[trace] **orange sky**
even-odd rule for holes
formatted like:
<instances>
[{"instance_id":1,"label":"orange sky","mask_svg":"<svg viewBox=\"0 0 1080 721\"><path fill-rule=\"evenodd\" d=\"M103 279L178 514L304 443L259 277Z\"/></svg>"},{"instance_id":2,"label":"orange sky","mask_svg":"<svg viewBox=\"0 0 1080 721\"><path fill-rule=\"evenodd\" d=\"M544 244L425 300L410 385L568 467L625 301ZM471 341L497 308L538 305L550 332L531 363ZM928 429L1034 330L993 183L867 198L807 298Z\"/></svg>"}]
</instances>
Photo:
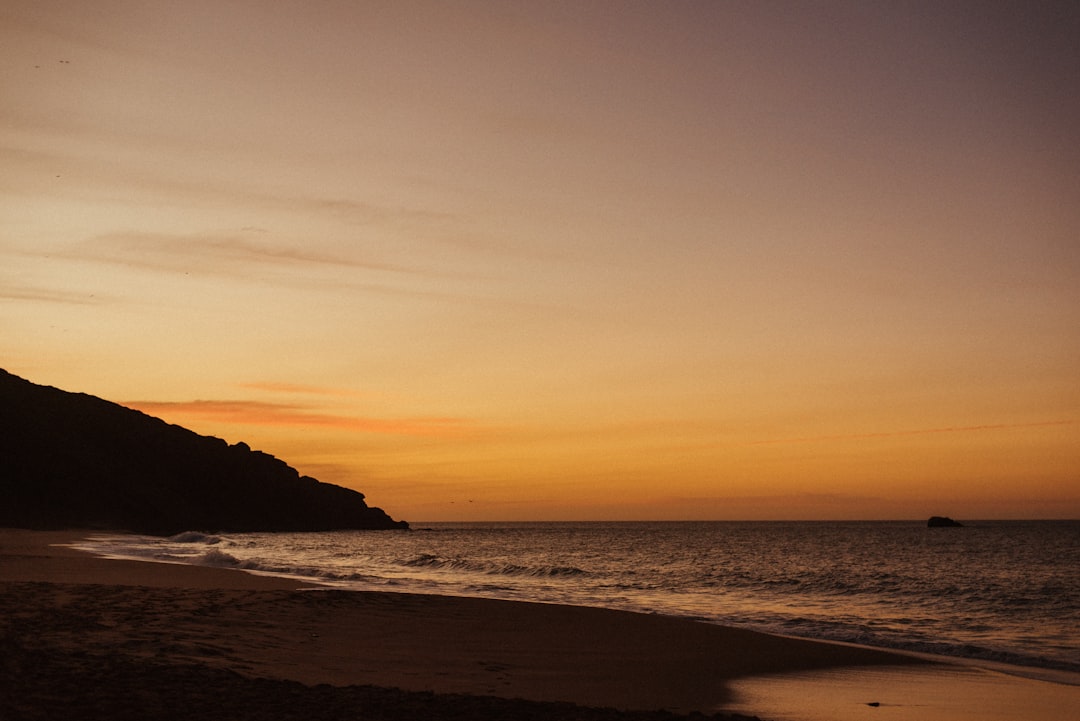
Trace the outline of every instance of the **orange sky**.
<instances>
[{"instance_id":1,"label":"orange sky","mask_svg":"<svg viewBox=\"0 0 1080 721\"><path fill-rule=\"evenodd\" d=\"M274 453L307 474L362 490L371 502L406 520L918 518L943 513L963 518L1080 517L1080 12L1073 3L471 2L63 2L7 0L0 13L0 366L36 382L99 395L192 428Z\"/></svg>"}]
</instances>

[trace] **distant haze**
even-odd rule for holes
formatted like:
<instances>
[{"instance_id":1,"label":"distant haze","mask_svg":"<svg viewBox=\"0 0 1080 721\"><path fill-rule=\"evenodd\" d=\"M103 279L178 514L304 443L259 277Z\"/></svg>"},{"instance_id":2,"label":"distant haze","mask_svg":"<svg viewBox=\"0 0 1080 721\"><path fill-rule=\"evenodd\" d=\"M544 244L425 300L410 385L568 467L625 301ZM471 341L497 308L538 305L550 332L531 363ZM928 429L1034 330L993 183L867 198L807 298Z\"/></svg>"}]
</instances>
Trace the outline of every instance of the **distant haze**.
<instances>
[{"instance_id":1,"label":"distant haze","mask_svg":"<svg viewBox=\"0 0 1080 721\"><path fill-rule=\"evenodd\" d=\"M1073 2L345 2L179 2L6 0L0 20L0 366L36 383L90 393L277 456L305 474L357 489L396 518L415 520L554 519L1078 518L1080 509L1080 6Z\"/></svg>"}]
</instances>

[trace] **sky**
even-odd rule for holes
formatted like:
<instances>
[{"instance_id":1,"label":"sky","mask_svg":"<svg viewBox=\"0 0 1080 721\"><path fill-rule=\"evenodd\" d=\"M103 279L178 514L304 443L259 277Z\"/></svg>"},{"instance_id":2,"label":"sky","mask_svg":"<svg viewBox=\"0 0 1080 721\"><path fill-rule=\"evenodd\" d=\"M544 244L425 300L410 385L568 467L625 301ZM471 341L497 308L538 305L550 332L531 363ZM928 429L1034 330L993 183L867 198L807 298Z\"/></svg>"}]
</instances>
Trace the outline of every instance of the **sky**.
<instances>
[{"instance_id":1,"label":"sky","mask_svg":"<svg viewBox=\"0 0 1080 721\"><path fill-rule=\"evenodd\" d=\"M0 7L0 367L37 383L98 395L192 429L275 454L309 476L361 490L371 504L405 520L879 519L1080 517L1080 6L1069 2L482 2L7 0Z\"/></svg>"}]
</instances>

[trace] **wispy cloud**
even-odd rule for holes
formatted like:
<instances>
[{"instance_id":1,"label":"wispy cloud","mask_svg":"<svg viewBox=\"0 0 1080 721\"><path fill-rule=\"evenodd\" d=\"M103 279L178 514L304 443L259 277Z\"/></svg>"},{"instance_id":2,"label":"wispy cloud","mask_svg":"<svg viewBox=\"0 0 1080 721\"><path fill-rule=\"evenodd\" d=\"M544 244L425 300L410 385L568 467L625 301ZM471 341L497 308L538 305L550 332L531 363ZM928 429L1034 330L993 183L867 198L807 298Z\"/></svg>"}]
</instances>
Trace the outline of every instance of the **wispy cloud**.
<instances>
[{"instance_id":1,"label":"wispy cloud","mask_svg":"<svg viewBox=\"0 0 1080 721\"><path fill-rule=\"evenodd\" d=\"M0 299L18 301L46 302L77 305L93 305L108 301L109 299L93 293L67 291L44 288L8 286L0 286Z\"/></svg>"},{"instance_id":2,"label":"wispy cloud","mask_svg":"<svg viewBox=\"0 0 1080 721\"><path fill-rule=\"evenodd\" d=\"M223 206L248 208L262 218L269 212L328 219L347 225L460 230L465 219L455 213L401 204L379 203L357 198L264 192L237 182L198 182L180 179L154 165L121 165L108 153L89 152L84 148L152 148L171 147L178 155L190 152L188 147L175 147L176 138L139 130L126 130L121 133L71 124L61 119L49 118L19 127L18 140L0 144L0 159L18 168L24 177L59 178L65 182L49 184L49 194L73 194L82 198L116 203L118 192L132 205L145 205L165 200L171 204L179 202L197 206ZM22 187L0 176L0 188L21 195L36 195L42 189ZM65 151L63 141L73 138L82 141L79 151ZM250 229L267 230L260 225Z\"/></svg>"},{"instance_id":3,"label":"wispy cloud","mask_svg":"<svg viewBox=\"0 0 1080 721\"><path fill-rule=\"evenodd\" d=\"M470 424L464 419L448 417L428 417L382 418L343 416L315 412L304 406L241 400L196 400L180 402L154 401L126 401L122 405L153 415L204 419L233 424L298 427L316 427L365 433L422 436L436 436L459 435L469 430Z\"/></svg>"},{"instance_id":4,"label":"wispy cloud","mask_svg":"<svg viewBox=\"0 0 1080 721\"><path fill-rule=\"evenodd\" d=\"M62 248L39 249L35 248L10 249L5 252L24 258L56 262L101 264L126 269L200 278L212 278L308 290L336 290L402 297L424 301L449 302L505 307L514 301L478 290L485 278L471 269L447 270L422 260L412 265L359 256L352 249L336 252L309 249L297 241L273 242L270 233L255 227L233 232L185 234L122 232L101 234ZM18 296L25 300L61 300L26 292Z\"/></svg>"},{"instance_id":5,"label":"wispy cloud","mask_svg":"<svg viewBox=\"0 0 1080 721\"><path fill-rule=\"evenodd\" d=\"M361 392L351 389L276 382L251 382L237 384L237 387L274 393L331 396L361 396Z\"/></svg>"},{"instance_id":6,"label":"wispy cloud","mask_svg":"<svg viewBox=\"0 0 1080 721\"><path fill-rule=\"evenodd\" d=\"M762 440L747 443L746 445L757 445L805 443L869 439L951 433L967 433L985 431L1034 428L1054 426L1072 425L1076 422L1072 420L1058 420L1031 423L1015 424L992 424L969 426L957 426L910 430L891 431L855 434L848 434L813 436Z\"/></svg>"},{"instance_id":7,"label":"wispy cloud","mask_svg":"<svg viewBox=\"0 0 1080 721\"><path fill-rule=\"evenodd\" d=\"M257 241L243 234L177 234L126 232L99 235L55 255L73 259L103 262L161 271L230 275L259 273L268 269L308 269L340 267L348 269L400 273L418 273L418 269L371 259L361 259L285 245L275 245L261 240Z\"/></svg>"}]
</instances>

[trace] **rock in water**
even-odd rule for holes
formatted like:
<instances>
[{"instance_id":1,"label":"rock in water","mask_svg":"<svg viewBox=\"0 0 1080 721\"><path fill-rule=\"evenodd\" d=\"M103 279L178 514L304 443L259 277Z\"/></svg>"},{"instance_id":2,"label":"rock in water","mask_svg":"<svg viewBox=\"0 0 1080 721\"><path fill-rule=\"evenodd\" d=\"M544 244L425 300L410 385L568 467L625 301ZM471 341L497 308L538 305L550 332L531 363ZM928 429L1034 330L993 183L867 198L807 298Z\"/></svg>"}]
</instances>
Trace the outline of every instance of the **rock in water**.
<instances>
[{"instance_id":1,"label":"rock in water","mask_svg":"<svg viewBox=\"0 0 1080 721\"><path fill-rule=\"evenodd\" d=\"M963 527L963 524L948 517L936 516L932 516L927 523L927 527L933 528L938 527Z\"/></svg>"}]
</instances>

